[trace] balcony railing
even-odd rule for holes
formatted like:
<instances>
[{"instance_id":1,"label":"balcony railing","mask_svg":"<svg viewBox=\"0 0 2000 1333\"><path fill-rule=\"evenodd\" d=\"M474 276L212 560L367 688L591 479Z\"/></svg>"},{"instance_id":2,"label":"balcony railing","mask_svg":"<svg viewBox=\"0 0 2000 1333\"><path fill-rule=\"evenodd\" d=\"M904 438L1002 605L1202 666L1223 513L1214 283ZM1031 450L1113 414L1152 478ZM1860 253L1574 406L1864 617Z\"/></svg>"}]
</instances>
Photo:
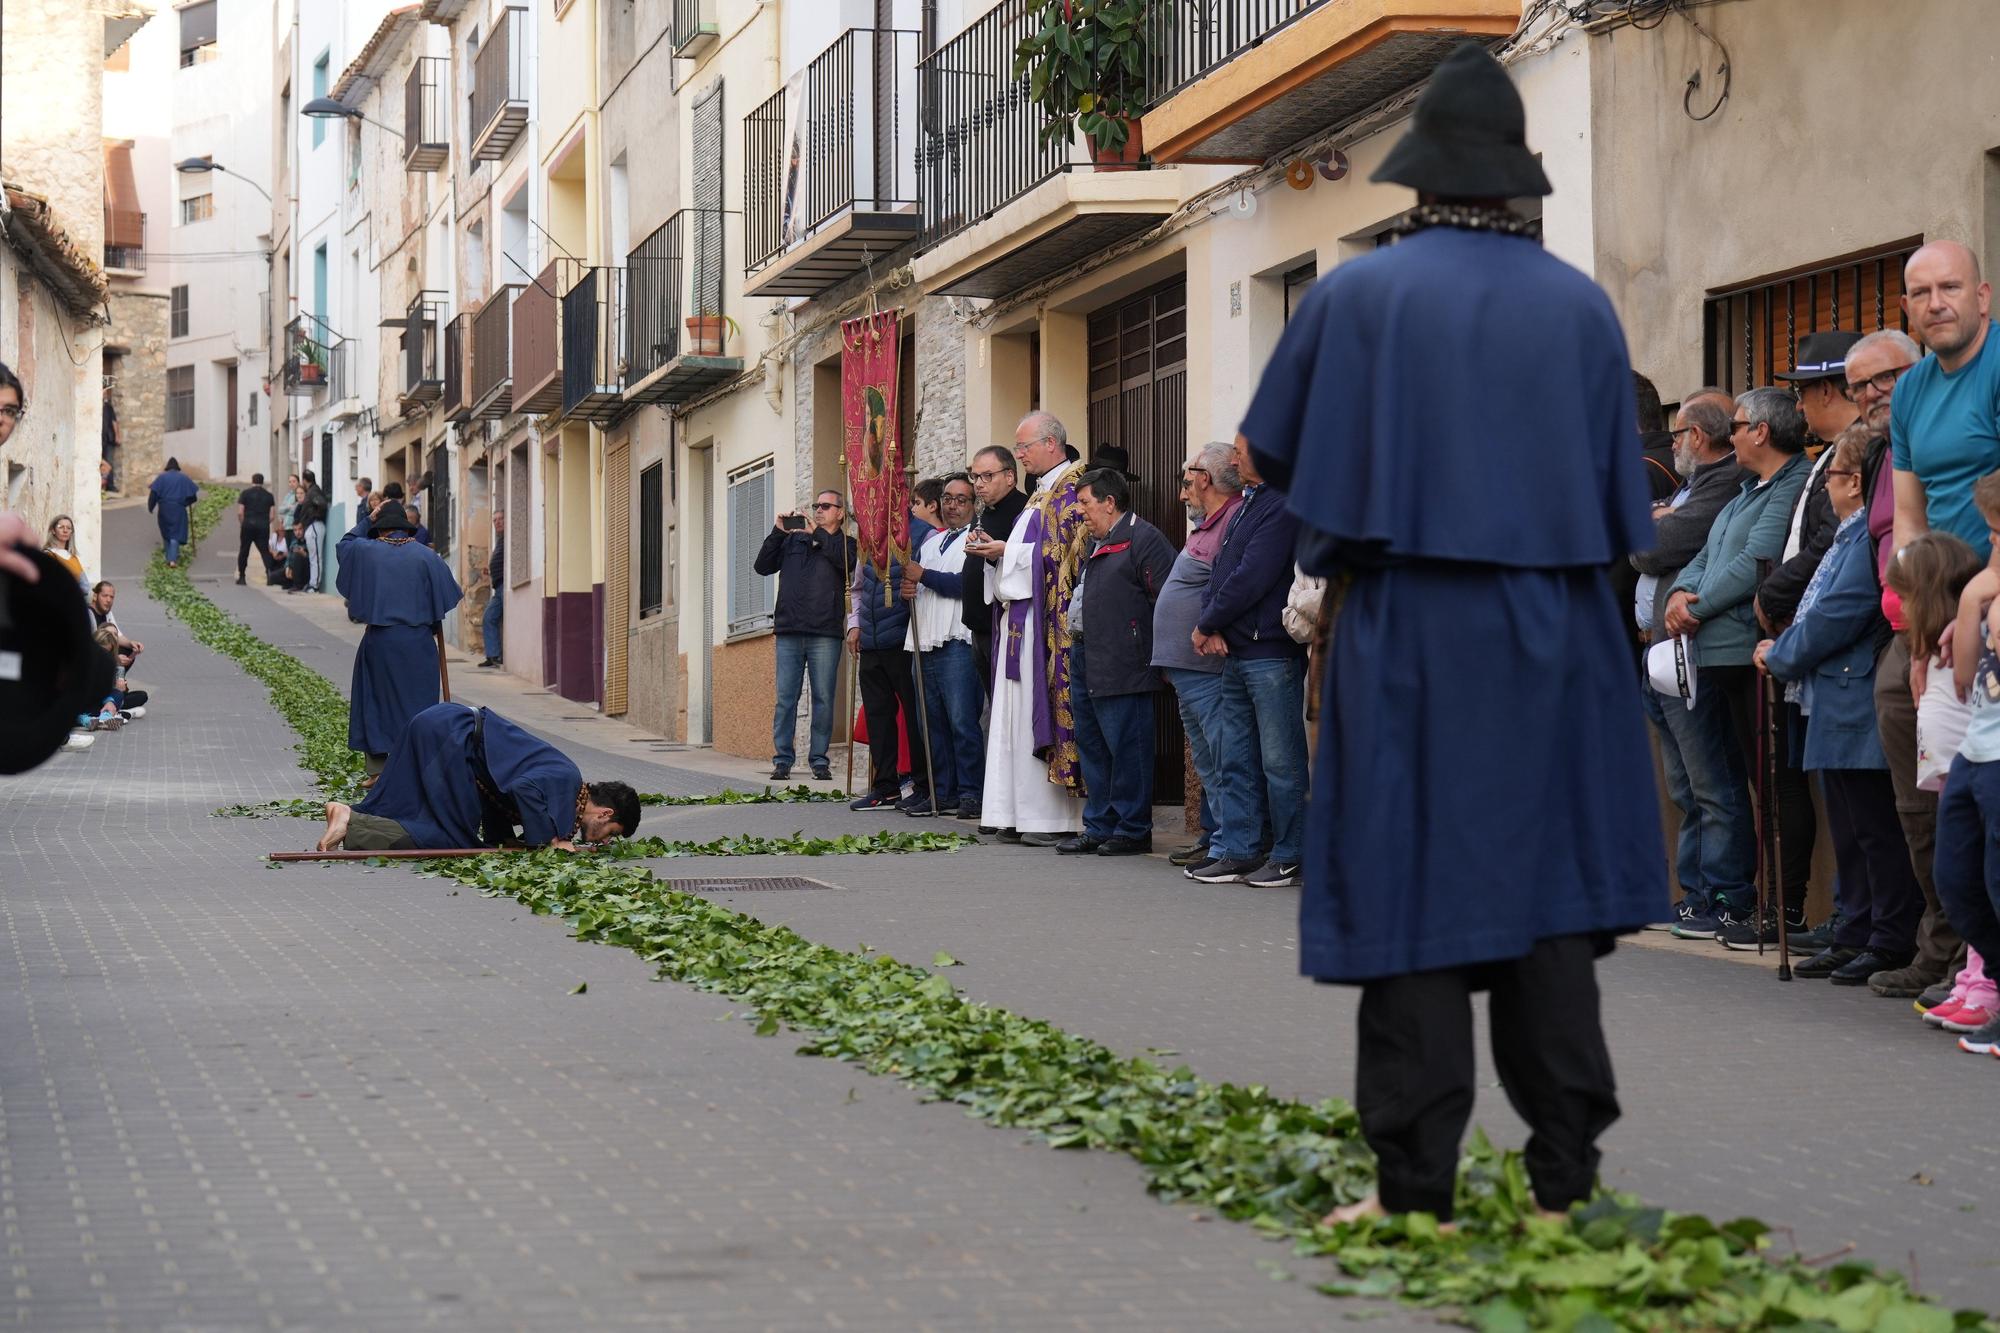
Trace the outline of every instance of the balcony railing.
<instances>
[{"instance_id":1,"label":"balcony railing","mask_svg":"<svg viewBox=\"0 0 2000 1333\"><path fill-rule=\"evenodd\" d=\"M1222 64L1258 44L1275 31L1329 0L1155 0L1147 12L1149 59L1147 75L1147 105L1155 105Z\"/></svg>"},{"instance_id":2,"label":"balcony railing","mask_svg":"<svg viewBox=\"0 0 2000 1333\"><path fill-rule=\"evenodd\" d=\"M629 254L627 266L626 402L630 404L687 401L740 372L742 360L725 356L730 325L724 309L726 216L721 210L689 210L677 213Z\"/></svg>"},{"instance_id":3,"label":"balcony railing","mask_svg":"<svg viewBox=\"0 0 2000 1333\"><path fill-rule=\"evenodd\" d=\"M673 16L672 37L675 54L684 57L697 57L719 41L719 31L715 16L715 0L673 0Z\"/></svg>"},{"instance_id":4,"label":"balcony railing","mask_svg":"<svg viewBox=\"0 0 2000 1333\"><path fill-rule=\"evenodd\" d=\"M307 397L330 391L332 384L335 359L331 354L333 341L325 327L311 314L301 314L286 325L284 331L284 357L280 370L280 379L287 396Z\"/></svg>"},{"instance_id":5,"label":"balcony railing","mask_svg":"<svg viewBox=\"0 0 2000 1333\"><path fill-rule=\"evenodd\" d=\"M512 304L512 411L546 413L560 407L562 388L559 331L560 305L557 295L558 265L553 261L528 285L519 290Z\"/></svg>"},{"instance_id":6,"label":"balcony railing","mask_svg":"<svg viewBox=\"0 0 2000 1333\"><path fill-rule=\"evenodd\" d=\"M456 423L470 420L470 400L468 390L467 342L470 329L470 317L462 313L449 321L444 330L443 386L440 407L447 420Z\"/></svg>"},{"instance_id":7,"label":"balcony railing","mask_svg":"<svg viewBox=\"0 0 2000 1333\"><path fill-rule=\"evenodd\" d=\"M472 316L472 358L470 403L472 418L480 420L496 420L512 411L512 305L521 288L518 284L498 288Z\"/></svg>"},{"instance_id":8,"label":"balcony railing","mask_svg":"<svg viewBox=\"0 0 2000 1333\"><path fill-rule=\"evenodd\" d=\"M138 211L117 210L106 208L105 229L104 265L106 269L134 273L146 272L146 213Z\"/></svg>"},{"instance_id":9,"label":"balcony railing","mask_svg":"<svg viewBox=\"0 0 2000 1333\"><path fill-rule=\"evenodd\" d=\"M803 105L793 106L789 90L782 87L745 119L745 249L751 295L814 295L914 239L918 228L916 154L916 67L922 34L913 31L852 29L812 61L799 82ZM779 263L792 251L800 252L795 263Z\"/></svg>"},{"instance_id":10,"label":"balcony railing","mask_svg":"<svg viewBox=\"0 0 2000 1333\"><path fill-rule=\"evenodd\" d=\"M418 57L413 64L405 83L404 160L407 171L437 171L448 159L449 139L447 108L449 69L448 60L440 57Z\"/></svg>"},{"instance_id":11,"label":"balcony railing","mask_svg":"<svg viewBox=\"0 0 2000 1333\"><path fill-rule=\"evenodd\" d=\"M420 405L438 401L443 394L442 345L442 318L447 299L445 293L427 290L418 292L407 309L402 342L403 354L403 375L401 393L405 406Z\"/></svg>"},{"instance_id":12,"label":"balcony railing","mask_svg":"<svg viewBox=\"0 0 2000 1333\"><path fill-rule=\"evenodd\" d=\"M977 223L1069 166L1072 145L1058 141L1043 146L1038 135L1045 118L1030 98L1028 77L1012 74L1016 47L1038 27L1028 0L1002 0L998 6L921 62L918 74L922 138L918 147L924 246L931 246Z\"/></svg>"},{"instance_id":13,"label":"balcony railing","mask_svg":"<svg viewBox=\"0 0 2000 1333\"><path fill-rule=\"evenodd\" d=\"M626 270L620 267L579 265L564 260L570 279L561 299L562 383L561 414L570 419L609 422L622 415L628 408L620 399L624 371Z\"/></svg>"},{"instance_id":14,"label":"balcony railing","mask_svg":"<svg viewBox=\"0 0 2000 1333\"><path fill-rule=\"evenodd\" d=\"M529 117L529 12L525 7L511 6L503 10L475 59L471 112L475 129L472 157L480 162L501 159L523 133Z\"/></svg>"}]
</instances>

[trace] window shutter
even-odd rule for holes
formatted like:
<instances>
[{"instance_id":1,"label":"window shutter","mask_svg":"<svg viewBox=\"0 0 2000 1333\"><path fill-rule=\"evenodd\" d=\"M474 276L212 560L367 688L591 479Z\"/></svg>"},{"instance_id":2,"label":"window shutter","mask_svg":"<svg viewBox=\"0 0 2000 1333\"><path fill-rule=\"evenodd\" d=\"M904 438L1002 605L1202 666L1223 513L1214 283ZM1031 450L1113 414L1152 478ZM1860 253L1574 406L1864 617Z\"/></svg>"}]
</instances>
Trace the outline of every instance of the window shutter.
<instances>
[{"instance_id":1,"label":"window shutter","mask_svg":"<svg viewBox=\"0 0 2000 1333\"><path fill-rule=\"evenodd\" d=\"M217 16L215 0L204 0L204 2L190 5L180 10L181 40L181 51L186 52L217 41Z\"/></svg>"},{"instance_id":2,"label":"window shutter","mask_svg":"<svg viewBox=\"0 0 2000 1333\"><path fill-rule=\"evenodd\" d=\"M695 209L693 247L694 262L693 289L694 313L721 312L723 249L723 85L719 82L694 105L692 144L694 156L693 197Z\"/></svg>"},{"instance_id":3,"label":"window shutter","mask_svg":"<svg viewBox=\"0 0 2000 1333\"><path fill-rule=\"evenodd\" d=\"M640 483L640 540L639 613L641 617L659 614L663 608L664 545L663 540L664 513L663 466L656 462L642 472Z\"/></svg>"},{"instance_id":4,"label":"window shutter","mask_svg":"<svg viewBox=\"0 0 2000 1333\"><path fill-rule=\"evenodd\" d=\"M757 575L753 565L766 533L774 521L774 475L769 458L732 476L729 486L729 632L734 633L767 624L775 603L775 579Z\"/></svg>"}]
</instances>

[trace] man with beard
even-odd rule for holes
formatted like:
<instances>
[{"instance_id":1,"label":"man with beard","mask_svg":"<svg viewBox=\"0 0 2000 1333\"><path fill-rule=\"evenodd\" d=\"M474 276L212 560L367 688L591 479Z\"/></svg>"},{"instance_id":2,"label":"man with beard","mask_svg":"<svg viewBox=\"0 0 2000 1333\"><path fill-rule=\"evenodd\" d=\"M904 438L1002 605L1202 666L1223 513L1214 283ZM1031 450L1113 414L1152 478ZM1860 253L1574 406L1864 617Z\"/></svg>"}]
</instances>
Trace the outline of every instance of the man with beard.
<instances>
[{"instance_id":1,"label":"man with beard","mask_svg":"<svg viewBox=\"0 0 2000 1333\"><path fill-rule=\"evenodd\" d=\"M1750 884L1755 868L1754 834L1743 794L1747 778L1740 744L1727 725L1713 725L1699 710L1726 710L1726 700L1718 693L1695 697L1693 708L1648 686L1641 691L1644 708L1658 735L1669 796L1682 815L1675 853L1676 875L1684 893L1672 922L1659 923L1661 929L1715 915L1720 890ZM1640 577L1633 609L1635 623L1644 641L1664 640L1665 590L1703 547L1718 513L1740 490L1745 477L1729 441L1733 400L1719 388L1702 388L1684 400L1673 426L1674 468L1686 481L1679 491L1653 509L1656 535L1654 549L1628 558Z\"/></svg>"}]
</instances>

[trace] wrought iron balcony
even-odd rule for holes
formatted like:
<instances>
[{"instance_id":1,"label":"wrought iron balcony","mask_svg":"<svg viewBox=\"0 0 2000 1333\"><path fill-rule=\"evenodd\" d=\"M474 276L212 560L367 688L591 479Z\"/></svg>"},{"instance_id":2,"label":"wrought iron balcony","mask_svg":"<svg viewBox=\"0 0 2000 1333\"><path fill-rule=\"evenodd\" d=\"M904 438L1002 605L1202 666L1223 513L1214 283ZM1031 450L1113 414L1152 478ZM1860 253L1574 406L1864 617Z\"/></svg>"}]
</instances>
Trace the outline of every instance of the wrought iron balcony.
<instances>
[{"instance_id":1,"label":"wrought iron balcony","mask_svg":"<svg viewBox=\"0 0 2000 1333\"><path fill-rule=\"evenodd\" d=\"M623 415L628 406L620 400L624 370L626 269L612 266L587 266L564 260L568 281L561 289L562 393L560 412L567 419L608 423Z\"/></svg>"},{"instance_id":2,"label":"wrought iron balcony","mask_svg":"<svg viewBox=\"0 0 2000 1333\"><path fill-rule=\"evenodd\" d=\"M1157 161L1260 163L1306 139L1354 119L1376 105L1422 81L1441 57L1469 36L1495 42L1513 34L1521 18L1522 0L1378 0L1365 6L1322 0L1155 0L1148 13L1148 111L1142 123L1146 150Z\"/></svg>"},{"instance_id":3,"label":"wrought iron balcony","mask_svg":"<svg viewBox=\"0 0 2000 1333\"><path fill-rule=\"evenodd\" d=\"M444 335L443 385L440 406L448 422L459 423L470 419L467 346L471 317L461 313L446 324Z\"/></svg>"},{"instance_id":4,"label":"wrought iron balcony","mask_svg":"<svg viewBox=\"0 0 2000 1333\"><path fill-rule=\"evenodd\" d=\"M331 354L333 340L317 318L309 314L301 314L286 325L284 331L284 357L280 370L280 380L286 394L292 397L308 397L330 391L334 358Z\"/></svg>"},{"instance_id":5,"label":"wrought iron balcony","mask_svg":"<svg viewBox=\"0 0 2000 1333\"><path fill-rule=\"evenodd\" d=\"M782 87L745 119L745 247L748 269L747 293L756 296L814 296L916 240L920 227L916 158L916 68L921 35L914 31L851 29L810 63L799 82L800 100Z\"/></svg>"},{"instance_id":6,"label":"wrought iron balcony","mask_svg":"<svg viewBox=\"0 0 2000 1333\"><path fill-rule=\"evenodd\" d=\"M557 295L557 263L551 262L530 284L519 289L512 303L512 410L518 412L547 413L561 406L562 386L559 327L560 305Z\"/></svg>"},{"instance_id":7,"label":"wrought iron balcony","mask_svg":"<svg viewBox=\"0 0 2000 1333\"><path fill-rule=\"evenodd\" d=\"M503 9L474 60L474 87L471 99L471 111L475 132L471 156L477 161L500 160L521 136L528 122L531 79L529 60L530 17L526 7L512 6Z\"/></svg>"},{"instance_id":8,"label":"wrought iron balcony","mask_svg":"<svg viewBox=\"0 0 2000 1333\"><path fill-rule=\"evenodd\" d=\"M923 60L918 69L920 141L918 147L923 260L917 265L918 278L931 291L982 297L1004 296L1061 271L1155 225L1179 204L1177 177L1171 172L1095 169L1073 141L1041 141L1045 118L1030 96L1030 79L1013 71L1020 42L1039 28L1040 0L1002 0L992 10Z\"/></svg>"},{"instance_id":9,"label":"wrought iron balcony","mask_svg":"<svg viewBox=\"0 0 2000 1333\"><path fill-rule=\"evenodd\" d=\"M719 41L719 31L715 14L716 0L673 0L673 14L672 37L675 55L692 58L702 55Z\"/></svg>"},{"instance_id":10,"label":"wrought iron balcony","mask_svg":"<svg viewBox=\"0 0 2000 1333\"><path fill-rule=\"evenodd\" d=\"M139 211L107 209L105 211L105 230L104 265L105 269L128 273L143 273L147 270L146 243L146 213Z\"/></svg>"},{"instance_id":11,"label":"wrought iron balcony","mask_svg":"<svg viewBox=\"0 0 2000 1333\"><path fill-rule=\"evenodd\" d=\"M675 214L628 255L626 289L628 299L625 400L629 404L688 401L742 372L743 359L725 355L731 323L725 312L726 215L722 211L688 209Z\"/></svg>"},{"instance_id":12,"label":"wrought iron balcony","mask_svg":"<svg viewBox=\"0 0 2000 1333\"><path fill-rule=\"evenodd\" d=\"M447 108L450 63L441 57L418 57L413 64L405 83L404 160L407 171L437 171L445 165L449 154L449 136Z\"/></svg>"},{"instance_id":13,"label":"wrought iron balcony","mask_svg":"<svg viewBox=\"0 0 2000 1333\"><path fill-rule=\"evenodd\" d=\"M439 401L443 394L444 382L442 363L442 322L447 299L444 292L425 290L417 293L407 309L402 336L403 364L401 399L405 410Z\"/></svg>"},{"instance_id":14,"label":"wrought iron balcony","mask_svg":"<svg viewBox=\"0 0 2000 1333\"><path fill-rule=\"evenodd\" d=\"M470 402L472 418L480 420L497 420L512 410L512 304L522 288L518 285L506 285L494 291L472 316L472 357Z\"/></svg>"}]
</instances>

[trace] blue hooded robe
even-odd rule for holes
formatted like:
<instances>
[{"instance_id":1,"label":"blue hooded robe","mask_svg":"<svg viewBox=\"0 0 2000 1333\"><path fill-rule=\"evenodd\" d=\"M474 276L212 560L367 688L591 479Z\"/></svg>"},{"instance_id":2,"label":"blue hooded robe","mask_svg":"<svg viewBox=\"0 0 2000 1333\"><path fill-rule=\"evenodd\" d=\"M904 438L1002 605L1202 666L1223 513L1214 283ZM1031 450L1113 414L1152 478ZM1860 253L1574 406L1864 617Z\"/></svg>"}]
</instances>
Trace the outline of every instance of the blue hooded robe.
<instances>
[{"instance_id":1,"label":"blue hooded robe","mask_svg":"<svg viewBox=\"0 0 2000 1333\"><path fill-rule=\"evenodd\" d=\"M496 846L519 830L522 842L542 846L575 831L577 799L583 785L580 770L561 752L496 713L455 703L440 703L422 711L412 721L374 788L355 810L397 821L420 849Z\"/></svg>"},{"instance_id":2,"label":"blue hooded robe","mask_svg":"<svg viewBox=\"0 0 2000 1333\"><path fill-rule=\"evenodd\" d=\"M199 487L186 473L177 469L170 469L159 474L149 487L148 510L155 513L163 542L176 545L185 544L189 539L189 511L199 497Z\"/></svg>"},{"instance_id":3,"label":"blue hooded robe","mask_svg":"<svg viewBox=\"0 0 2000 1333\"><path fill-rule=\"evenodd\" d=\"M1258 467L1308 528L1300 546L1309 571L1349 579L1332 627L1305 850L1300 970L1320 980L1347 982L1524 957L1541 938L1630 931L1667 914L1663 842L1635 672L1606 566L1653 541L1626 344L1609 301L1593 282L1525 238L1436 226L1336 268L1307 295L1282 337L1242 425Z\"/></svg>"},{"instance_id":4,"label":"blue hooded robe","mask_svg":"<svg viewBox=\"0 0 2000 1333\"><path fill-rule=\"evenodd\" d=\"M337 589L346 599L350 615L368 624L356 653L350 692L349 746L370 754L392 753L412 718L440 701L440 680L433 636L436 625L462 600L463 593L443 558L417 542L390 543L367 538L364 520L344 535L338 545Z\"/></svg>"}]
</instances>

